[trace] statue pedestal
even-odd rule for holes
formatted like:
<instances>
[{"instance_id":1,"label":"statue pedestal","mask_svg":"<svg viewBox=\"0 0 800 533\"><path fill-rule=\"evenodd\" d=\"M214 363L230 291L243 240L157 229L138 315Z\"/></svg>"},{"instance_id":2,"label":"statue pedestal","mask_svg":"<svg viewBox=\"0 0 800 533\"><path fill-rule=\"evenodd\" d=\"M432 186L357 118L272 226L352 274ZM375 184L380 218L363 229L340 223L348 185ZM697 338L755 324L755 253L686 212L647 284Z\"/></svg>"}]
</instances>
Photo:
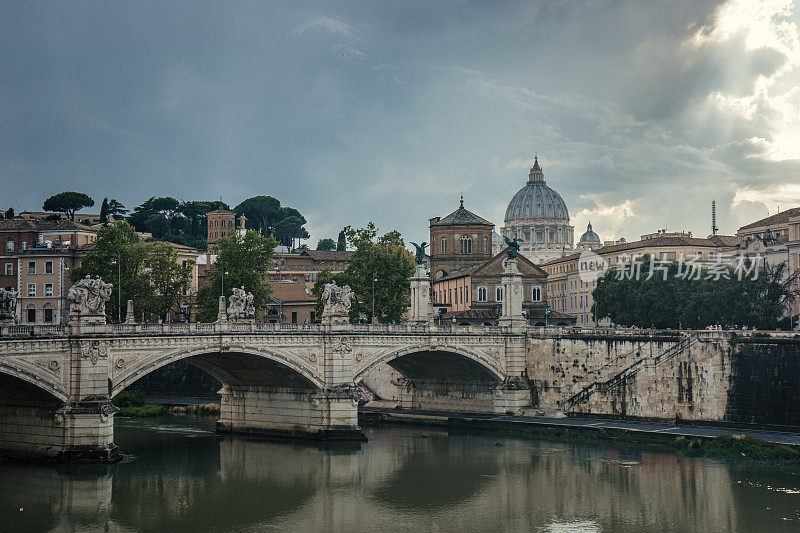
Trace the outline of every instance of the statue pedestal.
<instances>
[{"instance_id":1,"label":"statue pedestal","mask_svg":"<svg viewBox=\"0 0 800 533\"><path fill-rule=\"evenodd\" d=\"M127 301L127 306L125 324L135 324L135 319L134 312L133 303L132 299Z\"/></svg>"},{"instance_id":2,"label":"statue pedestal","mask_svg":"<svg viewBox=\"0 0 800 533\"><path fill-rule=\"evenodd\" d=\"M321 318L321 325L345 325L349 324L349 313L341 313L331 312L329 313L324 311Z\"/></svg>"},{"instance_id":3,"label":"statue pedestal","mask_svg":"<svg viewBox=\"0 0 800 533\"><path fill-rule=\"evenodd\" d=\"M414 275L410 278L410 307L408 323L420 325L425 324L431 324L433 321L433 310L431 301L430 280L424 265L417 264Z\"/></svg>"},{"instance_id":4,"label":"statue pedestal","mask_svg":"<svg viewBox=\"0 0 800 533\"><path fill-rule=\"evenodd\" d=\"M503 298L501 316L499 320L499 325L505 327L510 327L516 329L525 328L526 322L523 312L523 298L524 296L522 278L522 274L518 271L516 259L506 259L504 266L504 273L501 278L501 282L503 289Z\"/></svg>"},{"instance_id":5,"label":"statue pedestal","mask_svg":"<svg viewBox=\"0 0 800 533\"><path fill-rule=\"evenodd\" d=\"M217 318L216 323L220 324L221 323L227 323L228 319L226 309L226 301L224 296L220 296L218 303L218 314Z\"/></svg>"},{"instance_id":6,"label":"statue pedestal","mask_svg":"<svg viewBox=\"0 0 800 533\"><path fill-rule=\"evenodd\" d=\"M106 315L94 315L86 314L72 315L71 313L69 320L69 325L75 327L92 327L104 325L106 324Z\"/></svg>"}]
</instances>

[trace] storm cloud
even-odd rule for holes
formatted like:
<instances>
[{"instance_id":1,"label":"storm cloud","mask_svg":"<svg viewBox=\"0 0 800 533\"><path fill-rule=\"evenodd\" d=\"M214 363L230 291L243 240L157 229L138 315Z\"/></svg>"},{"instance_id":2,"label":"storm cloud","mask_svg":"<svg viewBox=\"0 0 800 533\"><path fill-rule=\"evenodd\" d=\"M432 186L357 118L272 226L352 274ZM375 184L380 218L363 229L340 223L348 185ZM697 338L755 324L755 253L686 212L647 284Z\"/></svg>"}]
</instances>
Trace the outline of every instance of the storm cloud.
<instances>
[{"instance_id":1,"label":"storm cloud","mask_svg":"<svg viewBox=\"0 0 800 533\"><path fill-rule=\"evenodd\" d=\"M0 207L36 210L47 196L66 189L82 190L99 200L108 195L132 207L157 194L184 199L221 199L233 205L251 195L270 194L307 215L312 245L348 224L362 226L372 219L382 230L399 229L408 240L426 240L427 220L454 210L463 192L466 207L501 226L507 201L524 184L534 154L539 154L547 182L563 195L579 236L589 219L602 238L633 238L661 227L709 233L711 199L717 199L720 230L729 234L748 221L800 203L800 6L789 0L561 1L535 2L138 2L0 3Z\"/></svg>"}]
</instances>

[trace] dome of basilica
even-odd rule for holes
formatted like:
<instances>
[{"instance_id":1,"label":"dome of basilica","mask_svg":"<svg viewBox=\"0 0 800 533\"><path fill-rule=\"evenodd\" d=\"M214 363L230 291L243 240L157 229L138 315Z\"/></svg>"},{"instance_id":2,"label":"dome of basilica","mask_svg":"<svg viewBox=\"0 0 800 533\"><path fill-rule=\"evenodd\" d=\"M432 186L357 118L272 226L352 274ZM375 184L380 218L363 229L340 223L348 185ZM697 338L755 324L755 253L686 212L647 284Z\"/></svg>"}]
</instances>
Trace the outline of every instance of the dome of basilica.
<instances>
[{"instance_id":1,"label":"dome of basilica","mask_svg":"<svg viewBox=\"0 0 800 533\"><path fill-rule=\"evenodd\" d=\"M563 199L555 190L547 186L537 156L528 176L528 182L512 198L507 207L504 225L502 229L502 236L511 239L521 239L520 253L538 265L556 257L560 257L573 250L574 227L570 225L569 212Z\"/></svg>"},{"instance_id":2,"label":"dome of basilica","mask_svg":"<svg viewBox=\"0 0 800 533\"><path fill-rule=\"evenodd\" d=\"M579 242L582 243L601 243L599 236L594 232L593 232L591 223L589 223L587 227L587 231L582 235Z\"/></svg>"},{"instance_id":3,"label":"dome of basilica","mask_svg":"<svg viewBox=\"0 0 800 533\"><path fill-rule=\"evenodd\" d=\"M529 179L525 186L514 195L508 205L504 221L508 223L516 220L545 219L556 219L569 220L569 214L565 203L560 195L554 190L546 185L537 157L530 171Z\"/></svg>"}]
</instances>

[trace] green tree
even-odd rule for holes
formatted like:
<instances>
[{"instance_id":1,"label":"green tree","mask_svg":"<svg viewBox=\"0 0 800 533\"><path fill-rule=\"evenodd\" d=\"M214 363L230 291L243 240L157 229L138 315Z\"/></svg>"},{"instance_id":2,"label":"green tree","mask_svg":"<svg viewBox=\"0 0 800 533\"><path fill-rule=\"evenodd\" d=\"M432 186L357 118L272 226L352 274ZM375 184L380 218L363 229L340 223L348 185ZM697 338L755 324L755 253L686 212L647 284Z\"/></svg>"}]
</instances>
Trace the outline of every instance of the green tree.
<instances>
[{"instance_id":1,"label":"green tree","mask_svg":"<svg viewBox=\"0 0 800 533\"><path fill-rule=\"evenodd\" d=\"M323 251L332 251L336 249L336 243L333 239L329 238L324 238L319 240L317 245L316 250Z\"/></svg>"},{"instance_id":2,"label":"green tree","mask_svg":"<svg viewBox=\"0 0 800 533\"><path fill-rule=\"evenodd\" d=\"M180 203L174 197L155 197L151 199L151 207L155 212L163 215L167 223L167 235L172 235L173 233L172 228L174 219L178 210Z\"/></svg>"},{"instance_id":3,"label":"green tree","mask_svg":"<svg viewBox=\"0 0 800 533\"><path fill-rule=\"evenodd\" d=\"M254 304L257 311L266 307L272 290L267 280L267 273L270 267L276 242L272 237L265 237L254 231L247 231L244 236L235 235L221 239L214 245L214 252L217 256L214 268L210 271L208 279L198 292L197 300L199 309L198 319L203 322L213 322L217 317L219 297L222 293L224 272L224 296L229 297L233 287L243 287L254 295Z\"/></svg>"},{"instance_id":4,"label":"green tree","mask_svg":"<svg viewBox=\"0 0 800 533\"><path fill-rule=\"evenodd\" d=\"M147 229L156 239L160 239L170 234L170 227L167 218L162 213L152 213L147 219L145 224Z\"/></svg>"},{"instance_id":5,"label":"green tree","mask_svg":"<svg viewBox=\"0 0 800 533\"><path fill-rule=\"evenodd\" d=\"M116 321L120 313L117 307L121 301L124 310L127 300L133 300L137 314L150 309L154 289L150 282L146 268L148 263L150 247L140 240L133 227L125 221L121 221L112 226L101 228L98 232L94 249L83 258L81 266L72 270L71 278L74 282L88 275L94 277L98 276L106 282L113 284L111 298L106 307L106 314L110 321ZM121 295L119 285L121 277Z\"/></svg>"},{"instance_id":6,"label":"green tree","mask_svg":"<svg viewBox=\"0 0 800 533\"><path fill-rule=\"evenodd\" d=\"M336 250L339 251L346 251L346 235L344 230L343 230L339 232Z\"/></svg>"},{"instance_id":7,"label":"green tree","mask_svg":"<svg viewBox=\"0 0 800 533\"><path fill-rule=\"evenodd\" d=\"M344 230L350 244L355 250L346 271L333 277L339 285L349 285L355 294L351 303L351 321L357 321L362 315L372 321L373 279L377 280L374 284L375 320L385 323L397 322L402 319L408 307L410 292L409 280L414 270L414 262L412 254L406 249L399 231L391 231L379 237L374 223L370 222L366 228L355 229L348 226ZM318 292L318 305L321 292Z\"/></svg>"},{"instance_id":8,"label":"green tree","mask_svg":"<svg viewBox=\"0 0 800 533\"><path fill-rule=\"evenodd\" d=\"M118 219L126 213L129 212L128 211L123 204L119 202L115 199L111 199L108 204L108 214Z\"/></svg>"},{"instance_id":9,"label":"green tree","mask_svg":"<svg viewBox=\"0 0 800 533\"><path fill-rule=\"evenodd\" d=\"M640 258L640 275L624 275L632 272L630 267L623 271L615 267L608 270L598 282L593 292L594 310L598 318L607 318L620 325L645 327L702 329L710 325L720 324L729 326L742 325L764 329L776 329L779 325L784 311L794 295L786 278L784 264L759 267L756 275L739 276L732 266L715 267L717 273L708 268L702 268L682 279L679 274L686 271L686 265L675 262L664 264L652 262L648 254Z\"/></svg>"},{"instance_id":10,"label":"green tree","mask_svg":"<svg viewBox=\"0 0 800 533\"><path fill-rule=\"evenodd\" d=\"M307 238L308 234L303 225L306 219L295 216L289 216L277 223L274 230L274 236L280 243L293 248L295 239L300 238Z\"/></svg>"},{"instance_id":11,"label":"green tree","mask_svg":"<svg viewBox=\"0 0 800 533\"><path fill-rule=\"evenodd\" d=\"M75 212L85 207L89 207L94 206L95 202L91 197L83 193L72 191L66 191L52 196L45 200L43 207L44 211L60 212L65 213L69 219L74 221Z\"/></svg>"},{"instance_id":12,"label":"green tree","mask_svg":"<svg viewBox=\"0 0 800 533\"><path fill-rule=\"evenodd\" d=\"M14 207L8 207L10 208L6 210L5 214L5 218L9 220L15 218L15 212L13 208Z\"/></svg>"},{"instance_id":13,"label":"green tree","mask_svg":"<svg viewBox=\"0 0 800 533\"><path fill-rule=\"evenodd\" d=\"M100 223L105 225L108 221L108 199L104 198L101 205L100 218Z\"/></svg>"},{"instance_id":14,"label":"green tree","mask_svg":"<svg viewBox=\"0 0 800 533\"><path fill-rule=\"evenodd\" d=\"M233 210L239 215L244 214L248 220L248 227L256 229L263 235L269 235L273 230L274 226L280 218L280 201L273 197L261 195L249 198L237 205Z\"/></svg>"},{"instance_id":15,"label":"green tree","mask_svg":"<svg viewBox=\"0 0 800 533\"><path fill-rule=\"evenodd\" d=\"M152 243L150 247L147 263L149 278L154 289L154 293L151 298L149 307L151 312L166 322L168 313L174 310L177 314L181 296L187 294L192 280L194 261L189 261L185 264L179 263L177 250L173 246L163 243Z\"/></svg>"}]
</instances>

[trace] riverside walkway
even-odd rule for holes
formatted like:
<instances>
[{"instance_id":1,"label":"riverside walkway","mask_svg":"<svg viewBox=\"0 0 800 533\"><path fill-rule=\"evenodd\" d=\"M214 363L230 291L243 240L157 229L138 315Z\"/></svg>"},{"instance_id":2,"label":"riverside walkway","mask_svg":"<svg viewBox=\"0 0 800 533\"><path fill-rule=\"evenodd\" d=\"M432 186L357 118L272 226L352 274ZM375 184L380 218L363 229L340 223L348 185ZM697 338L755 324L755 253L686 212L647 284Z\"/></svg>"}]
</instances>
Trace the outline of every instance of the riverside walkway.
<instances>
[{"instance_id":1,"label":"riverside walkway","mask_svg":"<svg viewBox=\"0 0 800 533\"><path fill-rule=\"evenodd\" d=\"M673 422L661 421L623 420L597 417L568 417L564 418L489 414L468 414L437 411L407 410L397 410L392 408L363 406L359 408L360 416L368 421L442 425L454 428L459 428L524 431L563 434L585 433L595 435L602 438L628 438L633 440L662 443L672 443L676 437L698 438L705 441L723 435L747 435L770 442L795 446L800 446L800 432L746 428L721 425L697 425L683 422L676 426Z\"/></svg>"}]
</instances>

